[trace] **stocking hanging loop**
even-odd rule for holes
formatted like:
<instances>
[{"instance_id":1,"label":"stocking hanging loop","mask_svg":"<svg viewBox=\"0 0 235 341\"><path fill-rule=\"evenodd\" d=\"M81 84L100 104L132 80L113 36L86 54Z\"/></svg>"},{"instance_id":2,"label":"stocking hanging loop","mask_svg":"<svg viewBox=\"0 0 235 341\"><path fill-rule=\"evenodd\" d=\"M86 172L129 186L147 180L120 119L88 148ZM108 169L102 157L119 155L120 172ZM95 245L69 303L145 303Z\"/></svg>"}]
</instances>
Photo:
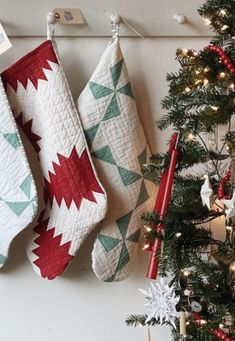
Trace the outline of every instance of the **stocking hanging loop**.
<instances>
[{"instance_id":1,"label":"stocking hanging loop","mask_svg":"<svg viewBox=\"0 0 235 341\"><path fill-rule=\"evenodd\" d=\"M57 16L57 14L53 12L49 12L47 15L47 40L54 40L55 27Z\"/></svg>"},{"instance_id":2,"label":"stocking hanging loop","mask_svg":"<svg viewBox=\"0 0 235 341\"><path fill-rule=\"evenodd\" d=\"M116 13L114 13L110 15L111 26L112 38L113 40L118 38L119 36L119 25L121 21L122 18Z\"/></svg>"}]
</instances>

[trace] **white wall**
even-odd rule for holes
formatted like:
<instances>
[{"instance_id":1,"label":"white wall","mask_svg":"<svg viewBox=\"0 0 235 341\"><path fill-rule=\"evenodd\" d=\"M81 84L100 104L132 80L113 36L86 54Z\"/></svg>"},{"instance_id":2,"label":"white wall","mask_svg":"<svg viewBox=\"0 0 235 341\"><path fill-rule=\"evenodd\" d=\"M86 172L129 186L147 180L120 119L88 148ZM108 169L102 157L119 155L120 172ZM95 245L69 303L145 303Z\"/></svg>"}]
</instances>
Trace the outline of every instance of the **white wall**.
<instances>
[{"instance_id":1,"label":"white wall","mask_svg":"<svg viewBox=\"0 0 235 341\"><path fill-rule=\"evenodd\" d=\"M138 341L147 339L144 328L136 328L126 327L124 321L126 316L131 313L144 313L143 296L138 292L138 288L148 288L149 282L145 277L147 262L146 253L141 252L141 256L135 270L130 279L120 283L102 283L94 275L91 268L91 251L95 233L89 237L67 271L62 277L50 282L40 278L35 274L25 255L25 245L30 227L13 241L9 262L0 274L0 341L78 341L82 340L95 341ZM175 70L178 66L174 60L176 48L180 46L184 47L201 48L208 43L208 38L148 38L144 39L130 38L123 38L121 42L135 93L140 114L151 146L153 150L165 150L169 132L159 132L154 125L155 121L163 114L160 107L160 101L167 92L167 86L165 80L166 72ZM69 38L64 37L57 40L62 62L75 99L79 94L89 78L96 65L103 50L108 42L107 38ZM32 38L12 38L13 48L0 57L0 67L1 71L40 43L42 38ZM152 340L170 340L170 335L167 329L162 327L151 328Z\"/></svg>"}]
</instances>

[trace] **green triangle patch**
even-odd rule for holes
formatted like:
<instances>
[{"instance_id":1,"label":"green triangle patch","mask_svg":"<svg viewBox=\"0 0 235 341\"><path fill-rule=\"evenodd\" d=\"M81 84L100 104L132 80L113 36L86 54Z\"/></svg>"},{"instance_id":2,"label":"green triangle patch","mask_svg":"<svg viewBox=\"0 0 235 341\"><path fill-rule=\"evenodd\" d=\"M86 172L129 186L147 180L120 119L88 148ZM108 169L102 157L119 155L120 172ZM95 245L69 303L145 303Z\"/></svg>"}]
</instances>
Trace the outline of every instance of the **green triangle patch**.
<instances>
[{"instance_id":1,"label":"green triangle patch","mask_svg":"<svg viewBox=\"0 0 235 341\"><path fill-rule=\"evenodd\" d=\"M112 97L110 102L102 119L102 121L108 120L112 118L120 115L121 114L117 100L117 97L115 93Z\"/></svg>"},{"instance_id":2,"label":"green triangle patch","mask_svg":"<svg viewBox=\"0 0 235 341\"><path fill-rule=\"evenodd\" d=\"M116 221L117 224L123 239L124 240L126 236L127 231L130 220L131 219L132 211L127 214L123 216Z\"/></svg>"},{"instance_id":3,"label":"green triangle patch","mask_svg":"<svg viewBox=\"0 0 235 341\"><path fill-rule=\"evenodd\" d=\"M20 186L20 187L27 197L30 198L31 186L32 180L31 175L28 175L25 179Z\"/></svg>"},{"instance_id":4,"label":"green triangle patch","mask_svg":"<svg viewBox=\"0 0 235 341\"><path fill-rule=\"evenodd\" d=\"M0 263L1 265L5 264L5 263L7 259L7 257L3 256L5 255L0 254Z\"/></svg>"},{"instance_id":5,"label":"green triangle patch","mask_svg":"<svg viewBox=\"0 0 235 341\"><path fill-rule=\"evenodd\" d=\"M127 238L128 241L138 243L141 233L140 229L139 229Z\"/></svg>"},{"instance_id":6,"label":"green triangle patch","mask_svg":"<svg viewBox=\"0 0 235 341\"><path fill-rule=\"evenodd\" d=\"M108 282L113 282L115 278L115 275L117 274L112 275L110 278L109 278L103 281Z\"/></svg>"},{"instance_id":7,"label":"green triangle patch","mask_svg":"<svg viewBox=\"0 0 235 341\"><path fill-rule=\"evenodd\" d=\"M137 201L136 208L146 202L149 197L149 195L146 188L144 181L143 180L140 188L139 196Z\"/></svg>"},{"instance_id":8,"label":"green triangle patch","mask_svg":"<svg viewBox=\"0 0 235 341\"><path fill-rule=\"evenodd\" d=\"M93 152L92 155L94 157L98 159L111 164L116 165L116 162L112 154L112 152L109 146L108 145L98 150Z\"/></svg>"},{"instance_id":9,"label":"green triangle patch","mask_svg":"<svg viewBox=\"0 0 235 341\"><path fill-rule=\"evenodd\" d=\"M120 60L120 61L110 68L110 70L113 82L114 88L116 88L122 71L123 61L123 59Z\"/></svg>"},{"instance_id":10,"label":"green triangle patch","mask_svg":"<svg viewBox=\"0 0 235 341\"><path fill-rule=\"evenodd\" d=\"M139 163L141 167L144 163L145 165L147 161L147 149L146 147L143 151L138 157Z\"/></svg>"},{"instance_id":11,"label":"green triangle patch","mask_svg":"<svg viewBox=\"0 0 235 341\"><path fill-rule=\"evenodd\" d=\"M133 183L142 178L143 177L139 174L126 169L121 167L118 167L118 171L121 177L123 183L125 187Z\"/></svg>"},{"instance_id":12,"label":"green triangle patch","mask_svg":"<svg viewBox=\"0 0 235 341\"><path fill-rule=\"evenodd\" d=\"M99 127L99 124L98 124L94 126L85 130L84 131L87 143L89 148L91 148L91 146L94 140Z\"/></svg>"},{"instance_id":13,"label":"green triangle patch","mask_svg":"<svg viewBox=\"0 0 235 341\"><path fill-rule=\"evenodd\" d=\"M33 213L36 213L37 209L37 206L34 204L32 204L32 207Z\"/></svg>"},{"instance_id":14,"label":"green triangle patch","mask_svg":"<svg viewBox=\"0 0 235 341\"><path fill-rule=\"evenodd\" d=\"M125 95L130 97L134 99L134 96L130 82L128 83L122 87L117 90L117 92Z\"/></svg>"},{"instance_id":15,"label":"green triangle patch","mask_svg":"<svg viewBox=\"0 0 235 341\"><path fill-rule=\"evenodd\" d=\"M31 201L23 202L6 202L8 201L5 202L10 209L18 216L20 216L23 212L31 203Z\"/></svg>"},{"instance_id":16,"label":"green triangle patch","mask_svg":"<svg viewBox=\"0 0 235 341\"><path fill-rule=\"evenodd\" d=\"M35 197L31 199L32 207L33 212L35 213L37 209L37 198L35 195Z\"/></svg>"},{"instance_id":17,"label":"green triangle patch","mask_svg":"<svg viewBox=\"0 0 235 341\"><path fill-rule=\"evenodd\" d=\"M130 260L129 253L127 247L125 243L123 243L119 259L117 267L115 273L116 273L122 270L129 261Z\"/></svg>"},{"instance_id":18,"label":"green triangle patch","mask_svg":"<svg viewBox=\"0 0 235 341\"><path fill-rule=\"evenodd\" d=\"M114 90L97 83L92 81L88 81L90 82L88 83L91 91L93 95L96 100L104 97L108 95L109 95L114 92Z\"/></svg>"},{"instance_id":19,"label":"green triangle patch","mask_svg":"<svg viewBox=\"0 0 235 341\"><path fill-rule=\"evenodd\" d=\"M97 237L106 251L107 252L109 252L118 245L121 241L119 239L111 237L106 235L100 234L98 234L98 237Z\"/></svg>"},{"instance_id":20,"label":"green triangle patch","mask_svg":"<svg viewBox=\"0 0 235 341\"><path fill-rule=\"evenodd\" d=\"M7 134L3 134L4 139L16 150L19 148L20 144L18 136L16 133L5 133Z\"/></svg>"}]
</instances>

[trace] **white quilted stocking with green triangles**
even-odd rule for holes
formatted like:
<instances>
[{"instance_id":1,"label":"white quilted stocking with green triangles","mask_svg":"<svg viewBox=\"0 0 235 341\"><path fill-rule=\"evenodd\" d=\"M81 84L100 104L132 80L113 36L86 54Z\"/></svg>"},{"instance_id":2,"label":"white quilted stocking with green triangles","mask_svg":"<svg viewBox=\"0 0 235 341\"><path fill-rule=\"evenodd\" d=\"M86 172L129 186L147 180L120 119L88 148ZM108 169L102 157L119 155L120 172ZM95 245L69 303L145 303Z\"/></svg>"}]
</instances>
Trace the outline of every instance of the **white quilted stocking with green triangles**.
<instances>
[{"instance_id":1,"label":"white quilted stocking with green triangles","mask_svg":"<svg viewBox=\"0 0 235 341\"><path fill-rule=\"evenodd\" d=\"M144 180L141 174L141 165L147 163L148 149L143 129L140 123L132 90L122 53L120 48L118 39L114 39L107 47L94 73L78 100L78 106L83 126L96 168L108 195L108 213L102 224L93 248L92 257L93 269L98 278L109 282L123 280L130 274L137 260L138 246L140 235L141 215L147 208L151 196L153 197L155 187L151 182Z\"/></svg>"},{"instance_id":2,"label":"white quilted stocking with green triangles","mask_svg":"<svg viewBox=\"0 0 235 341\"><path fill-rule=\"evenodd\" d=\"M14 237L32 221L36 213L37 205L37 200L36 189L21 140L9 105L7 99L2 82L0 81L0 165L0 212L1 216L0 225L0 268L4 265L7 259L10 244Z\"/></svg>"}]
</instances>

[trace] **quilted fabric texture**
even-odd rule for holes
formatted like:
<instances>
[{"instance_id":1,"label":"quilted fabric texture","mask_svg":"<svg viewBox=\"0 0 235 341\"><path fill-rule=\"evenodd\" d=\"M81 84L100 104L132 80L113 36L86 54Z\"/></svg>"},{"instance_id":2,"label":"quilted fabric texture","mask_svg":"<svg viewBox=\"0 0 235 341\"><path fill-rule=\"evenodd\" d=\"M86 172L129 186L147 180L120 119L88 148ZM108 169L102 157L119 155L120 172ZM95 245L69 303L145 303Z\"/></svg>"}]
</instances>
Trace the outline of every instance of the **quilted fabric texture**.
<instances>
[{"instance_id":1,"label":"quilted fabric texture","mask_svg":"<svg viewBox=\"0 0 235 341\"><path fill-rule=\"evenodd\" d=\"M39 217L38 224L34 229L35 234L29 246L28 255L37 273L45 278L52 279L61 274L67 267L78 249L88 234L93 228L105 215L107 202L104 190L96 175L89 153L79 118L66 79L51 41L46 41L7 70L2 75L7 91L9 101L16 118L22 129L29 138L38 155L44 180L44 189L45 207Z\"/></svg>"},{"instance_id":2,"label":"quilted fabric texture","mask_svg":"<svg viewBox=\"0 0 235 341\"><path fill-rule=\"evenodd\" d=\"M35 186L22 143L17 128L14 118L9 105L1 79L0 80L0 159L0 209L1 213L0 244L0 268L4 265L7 259L10 244L14 237L32 221L36 213L37 207L37 195Z\"/></svg>"},{"instance_id":3,"label":"quilted fabric texture","mask_svg":"<svg viewBox=\"0 0 235 341\"><path fill-rule=\"evenodd\" d=\"M136 263L141 223L141 214L151 205L149 197L155 187L151 182L144 180L141 174L141 165L147 162L148 154L148 149L143 129L140 123L132 90L125 64L118 40L114 40L106 49L94 73L78 100L78 107L86 137L91 150L95 166L107 192L109 204L108 213L102 224L100 231L95 242L92 254L93 268L98 278L108 282L124 280L130 273Z\"/></svg>"}]
</instances>

